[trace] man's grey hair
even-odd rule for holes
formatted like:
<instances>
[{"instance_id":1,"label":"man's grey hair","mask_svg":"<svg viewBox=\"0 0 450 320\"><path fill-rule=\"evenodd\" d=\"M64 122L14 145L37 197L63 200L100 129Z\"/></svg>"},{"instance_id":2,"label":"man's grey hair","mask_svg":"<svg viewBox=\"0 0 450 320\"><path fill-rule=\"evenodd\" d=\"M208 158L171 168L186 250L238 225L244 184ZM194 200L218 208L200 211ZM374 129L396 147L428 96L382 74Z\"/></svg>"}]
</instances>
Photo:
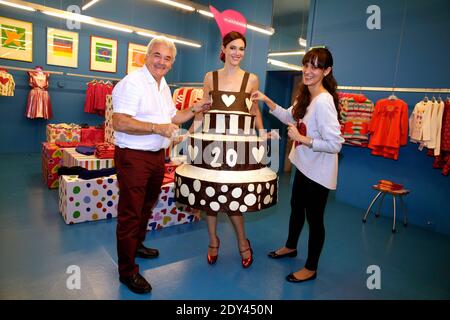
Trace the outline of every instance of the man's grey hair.
<instances>
[{"instance_id":1,"label":"man's grey hair","mask_svg":"<svg viewBox=\"0 0 450 320\"><path fill-rule=\"evenodd\" d=\"M158 44L162 44L171 49L172 49L173 55L173 61L175 61L176 53L177 55L177 50L175 45L174 42L163 36L157 36L150 41L147 47L147 55L149 55L154 45Z\"/></svg>"}]
</instances>

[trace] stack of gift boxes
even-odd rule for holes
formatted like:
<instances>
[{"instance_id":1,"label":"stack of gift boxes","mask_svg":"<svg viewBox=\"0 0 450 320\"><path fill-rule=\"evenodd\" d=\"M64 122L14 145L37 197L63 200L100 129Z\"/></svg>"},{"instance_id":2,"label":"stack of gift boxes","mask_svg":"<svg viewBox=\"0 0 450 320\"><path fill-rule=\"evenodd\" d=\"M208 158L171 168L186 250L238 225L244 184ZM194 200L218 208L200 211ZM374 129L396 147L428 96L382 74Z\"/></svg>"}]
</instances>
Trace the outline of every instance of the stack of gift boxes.
<instances>
[{"instance_id":1,"label":"stack of gift boxes","mask_svg":"<svg viewBox=\"0 0 450 320\"><path fill-rule=\"evenodd\" d=\"M91 144L93 145L104 140L104 131L103 127L99 128L92 126L82 126L75 124L59 123L61 124L48 124L46 128L46 140L48 141L42 143L42 173L43 179L48 188L58 188L59 184L58 179L58 170L63 164L63 151L68 147L76 146L80 144L86 145Z\"/></svg>"},{"instance_id":2,"label":"stack of gift boxes","mask_svg":"<svg viewBox=\"0 0 450 320\"><path fill-rule=\"evenodd\" d=\"M43 142L42 157L43 163L42 168L44 179L49 188L59 188L59 210L65 222L69 224L113 218L117 216L117 206L120 193L116 174L90 179L82 179L76 175L63 175L58 178L57 173L60 166L71 167L82 167L92 172L99 169L114 168L114 159L99 159L92 155L85 155L77 152L75 146L79 143L83 144L82 128L72 125L62 124L58 125L47 125L47 142ZM154 208L148 223L148 230L157 230L165 227L193 222L200 219L198 212L184 205L180 205L174 202L174 172L179 163L170 162L165 165L165 177L157 203ZM107 96L104 129L104 140L109 143L114 144L114 132L112 126L112 101L111 96ZM58 147L62 144L64 148Z\"/></svg>"}]
</instances>

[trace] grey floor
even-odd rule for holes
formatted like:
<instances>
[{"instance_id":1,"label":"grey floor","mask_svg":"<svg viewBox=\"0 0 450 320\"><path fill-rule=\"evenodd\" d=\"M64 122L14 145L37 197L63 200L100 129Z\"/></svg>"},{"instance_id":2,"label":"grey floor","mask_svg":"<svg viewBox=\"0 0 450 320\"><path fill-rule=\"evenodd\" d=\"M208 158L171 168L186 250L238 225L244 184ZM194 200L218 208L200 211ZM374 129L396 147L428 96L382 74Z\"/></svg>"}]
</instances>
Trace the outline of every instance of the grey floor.
<instances>
[{"instance_id":1,"label":"grey floor","mask_svg":"<svg viewBox=\"0 0 450 320\"><path fill-rule=\"evenodd\" d=\"M205 221L171 227L147 233L146 244L159 249L162 254L156 260L139 260L141 272L153 286L152 294L138 295L132 293L118 281L115 235L116 219L66 225L58 211L58 194L56 190L48 190L41 181L40 154L1 155L0 157L0 295L0 299L81 299L220 300L236 299L242 300L379 299L450 299L450 237L412 226L405 228L399 223L398 232L394 234L390 230L392 222L389 218L371 216L365 225L361 220L364 210L334 201L332 194L326 212L326 239L316 280L299 284L287 283L285 276L303 266L305 261L308 230L304 228L299 245L299 255L295 258L274 261L266 256L267 252L284 244L287 232L290 193L289 176L280 176L279 205L263 212L246 216L247 233L254 251L255 261L249 269L242 269L232 226L226 217L220 217L218 227L221 244L217 265L209 266L206 261L208 239ZM69 290L66 285L69 276L66 272L70 265L79 266L81 273L81 289ZM372 265L379 266L381 288L369 290L367 268Z\"/></svg>"}]
</instances>

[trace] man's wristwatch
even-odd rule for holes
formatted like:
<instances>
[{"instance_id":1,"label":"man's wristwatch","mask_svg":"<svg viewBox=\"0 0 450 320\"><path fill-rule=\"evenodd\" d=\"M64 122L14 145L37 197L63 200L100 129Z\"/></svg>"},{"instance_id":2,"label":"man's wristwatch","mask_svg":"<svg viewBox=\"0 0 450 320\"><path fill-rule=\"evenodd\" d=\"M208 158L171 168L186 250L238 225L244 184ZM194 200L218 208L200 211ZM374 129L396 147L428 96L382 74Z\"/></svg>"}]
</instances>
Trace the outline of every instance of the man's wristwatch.
<instances>
[{"instance_id":1,"label":"man's wristwatch","mask_svg":"<svg viewBox=\"0 0 450 320\"><path fill-rule=\"evenodd\" d=\"M311 140L308 146L310 148L312 148L313 147L313 143L314 139L312 137Z\"/></svg>"}]
</instances>

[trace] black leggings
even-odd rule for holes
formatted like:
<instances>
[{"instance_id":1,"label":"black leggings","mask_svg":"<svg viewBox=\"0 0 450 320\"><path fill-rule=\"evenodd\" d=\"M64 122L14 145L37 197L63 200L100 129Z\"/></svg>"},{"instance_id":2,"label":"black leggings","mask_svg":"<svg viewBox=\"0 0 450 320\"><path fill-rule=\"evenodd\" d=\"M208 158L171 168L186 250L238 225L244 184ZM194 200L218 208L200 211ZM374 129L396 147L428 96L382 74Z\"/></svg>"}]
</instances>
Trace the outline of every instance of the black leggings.
<instances>
[{"instance_id":1,"label":"black leggings","mask_svg":"<svg viewBox=\"0 0 450 320\"><path fill-rule=\"evenodd\" d=\"M309 179L298 170L296 170L291 197L291 212L289 224L289 234L286 243L286 247L290 249L296 249L298 242L305 220L305 214L309 225L308 255L305 267L309 270L317 270L320 255L323 245L325 237L324 219L324 215L329 189Z\"/></svg>"}]
</instances>

